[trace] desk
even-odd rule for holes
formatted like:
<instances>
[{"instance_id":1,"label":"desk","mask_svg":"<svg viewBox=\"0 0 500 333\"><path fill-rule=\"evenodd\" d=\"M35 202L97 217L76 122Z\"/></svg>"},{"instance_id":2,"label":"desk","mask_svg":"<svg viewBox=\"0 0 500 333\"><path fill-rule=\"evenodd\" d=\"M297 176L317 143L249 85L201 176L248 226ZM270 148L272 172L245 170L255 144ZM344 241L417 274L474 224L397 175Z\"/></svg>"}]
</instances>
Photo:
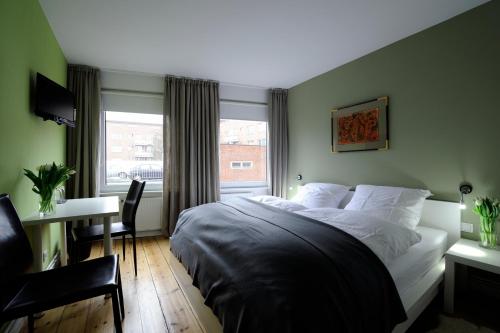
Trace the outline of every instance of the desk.
<instances>
[{"instance_id":1,"label":"desk","mask_svg":"<svg viewBox=\"0 0 500 333\"><path fill-rule=\"evenodd\" d=\"M111 236L111 217L119 215L119 200L118 196L77 199L68 200L62 204L57 204L55 213L51 215L42 217L38 214L27 217L22 220L23 226L33 226L34 271L42 271L43 255L41 229L41 225L57 222L61 223L60 233L61 233L60 247L61 251L61 265L67 265L66 221L71 221L102 217L104 220L104 255L112 255Z\"/></svg>"}]
</instances>

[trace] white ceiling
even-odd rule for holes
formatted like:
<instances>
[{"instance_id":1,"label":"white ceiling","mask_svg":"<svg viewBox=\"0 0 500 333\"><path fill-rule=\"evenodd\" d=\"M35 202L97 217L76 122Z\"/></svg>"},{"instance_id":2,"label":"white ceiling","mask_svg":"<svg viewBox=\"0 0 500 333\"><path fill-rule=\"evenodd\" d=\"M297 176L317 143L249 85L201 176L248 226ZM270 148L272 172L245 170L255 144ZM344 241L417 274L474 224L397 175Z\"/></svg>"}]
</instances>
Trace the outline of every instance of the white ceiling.
<instances>
[{"instance_id":1,"label":"white ceiling","mask_svg":"<svg viewBox=\"0 0 500 333\"><path fill-rule=\"evenodd\" d=\"M175 0L39 0L69 62L91 65L102 68L160 74L170 74L213 79L223 82L269 87L279 87L288 88L470 9L487 1L481 0Z\"/></svg>"}]
</instances>

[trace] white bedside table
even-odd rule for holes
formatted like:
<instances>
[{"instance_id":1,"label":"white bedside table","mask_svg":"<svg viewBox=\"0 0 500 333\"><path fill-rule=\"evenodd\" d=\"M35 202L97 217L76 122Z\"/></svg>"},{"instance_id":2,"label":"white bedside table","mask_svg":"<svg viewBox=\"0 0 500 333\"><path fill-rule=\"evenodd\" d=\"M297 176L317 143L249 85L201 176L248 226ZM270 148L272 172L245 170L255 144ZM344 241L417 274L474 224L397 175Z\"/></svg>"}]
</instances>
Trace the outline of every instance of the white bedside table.
<instances>
[{"instance_id":1,"label":"white bedside table","mask_svg":"<svg viewBox=\"0 0 500 333\"><path fill-rule=\"evenodd\" d=\"M451 247L445 254L445 264L446 262L445 275L444 308L445 312L450 314L454 312L455 263L457 263L483 270L498 274L500 274L500 251L480 247L478 241L463 239L461 239Z\"/></svg>"}]
</instances>

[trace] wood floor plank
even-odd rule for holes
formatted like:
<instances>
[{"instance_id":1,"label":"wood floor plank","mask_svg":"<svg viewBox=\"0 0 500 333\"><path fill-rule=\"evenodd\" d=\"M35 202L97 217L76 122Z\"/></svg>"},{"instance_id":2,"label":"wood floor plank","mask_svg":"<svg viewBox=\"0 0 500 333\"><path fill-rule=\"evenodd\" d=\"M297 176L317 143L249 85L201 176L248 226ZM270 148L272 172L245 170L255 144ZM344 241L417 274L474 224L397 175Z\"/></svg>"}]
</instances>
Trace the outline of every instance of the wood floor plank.
<instances>
[{"instance_id":1,"label":"wood floor plank","mask_svg":"<svg viewBox=\"0 0 500 333\"><path fill-rule=\"evenodd\" d=\"M167 264L158 244L155 239L151 238L143 241L146 256L156 290L158 296L168 325L169 331L172 333L182 332L197 333L203 332L195 316L186 301L184 295Z\"/></svg>"},{"instance_id":2,"label":"wood floor plank","mask_svg":"<svg viewBox=\"0 0 500 333\"><path fill-rule=\"evenodd\" d=\"M91 299L88 307L88 317L85 328L85 332L113 332L114 328L113 314L112 309L112 303L111 298L105 298L104 296L96 297Z\"/></svg>"},{"instance_id":3,"label":"wood floor plank","mask_svg":"<svg viewBox=\"0 0 500 333\"><path fill-rule=\"evenodd\" d=\"M45 312L44 316L36 320L35 321L35 331L38 333L51 333L56 332L58 327L61 320L64 309L64 306L62 306Z\"/></svg>"},{"instance_id":4,"label":"wood floor plank","mask_svg":"<svg viewBox=\"0 0 500 333\"><path fill-rule=\"evenodd\" d=\"M124 332L137 333L143 332L142 323L138 297L138 281L134 272L133 263L132 240L127 240L126 247L126 261L120 260L120 268L122 279L124 299L125 318L123 321L123 328Z\"/></svg>"},{"instance_id":5,"label":"wood floor plank","mask_svg":"<svg viewBox=\"0 0 500 333\"><path fill-rule=\"evenodd\" d=\"M203 322L198 316L198 314L193 307L191 303L189 303L189 298L186 294L186 292L190 292L181 287L181 283L188 283L191 285L192 281L190 279L188 282L184 281L179 281L177 276L174 272L174 268L170 265L170 260L172 260L173 256L170 251L170 244L168 238L164 236L156 236L155 239L166 262L167 262L167 266L173 277L181 290L182 294L183 303L187 304L196 322L203 332L207 333L211 332L206 330L207 327L201 324ZM177 262L177 264L182 266L183 265Z\"/></svg>"},{"instance_id":6,"label":"wood floor plank","mask_svg":"<svg viewBox=\"0 0 500 333\"><path fill-rule=\"evenodd\" d=\"M60 322L58 326L57 332L63 333L68 332L74 333L85 332L86 323L88 315L89 305L89 300L86 300L78 302L65 306Z\"/></svg>"},{"instance_id":7,"label":"wood floor plank","mask_svg":"<svg viewBox=\"0 0 500 333\"><path fill-rule=\"evenodd\" d=\"M144 251L142 239L138 239L137 244L138 280L138 295L139 305L143 328L143 332L168 332L167 325L162 310L148 265Z\"/></svg>"}]
</instances>

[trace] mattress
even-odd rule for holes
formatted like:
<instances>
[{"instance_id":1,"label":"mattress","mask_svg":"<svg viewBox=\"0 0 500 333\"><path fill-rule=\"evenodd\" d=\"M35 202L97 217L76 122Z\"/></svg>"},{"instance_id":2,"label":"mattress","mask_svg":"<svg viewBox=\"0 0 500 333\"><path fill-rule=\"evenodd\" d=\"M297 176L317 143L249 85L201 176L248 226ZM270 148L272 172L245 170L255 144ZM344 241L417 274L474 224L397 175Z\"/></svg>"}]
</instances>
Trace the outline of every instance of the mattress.
<instances>
[{"instance_id":1,"label":"mattress","mask_svg":"<svg viewBox=\"0 0 500 333\"><path fill-rule=\"evenodd\" d=\"M427 227L419 226L415 230L422 235L422 240L418 243L410 247L407 253L397 258L392 262L387 267L393 278L400 295L404 294L407 290L413 286L428 272L436 265L440 262L446 250L447 240L447 234L445 231Z\"/></svg>"}]
</instances>

